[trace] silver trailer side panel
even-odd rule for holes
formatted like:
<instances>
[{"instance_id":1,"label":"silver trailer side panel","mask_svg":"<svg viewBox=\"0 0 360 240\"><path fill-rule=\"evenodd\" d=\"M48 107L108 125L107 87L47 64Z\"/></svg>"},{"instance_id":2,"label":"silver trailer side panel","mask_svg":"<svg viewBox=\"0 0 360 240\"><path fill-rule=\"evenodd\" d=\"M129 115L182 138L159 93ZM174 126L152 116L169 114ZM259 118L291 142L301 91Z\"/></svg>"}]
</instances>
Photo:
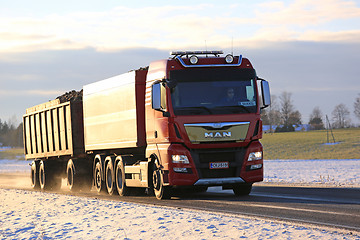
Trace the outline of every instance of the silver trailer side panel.
<instances>
[{"instance_id":1,"label":"silver trailer side panel","mask_svg":"<svg viewBox=\"0 0 360 240\"><path fill-rule=\"evenodd\" d=\"M83 91L84 130L85 144L85 150L90 151L112 149L139 147L144 144L145 138L142 134L145 130L144 124L138 124L144 116L144 113L139 112L139 107L137 107L137 97L145 94L136 94L139 88L136 80L137 74L135 70L131 72L120 75L84 86Z\"/></svg>"}]
</instances>

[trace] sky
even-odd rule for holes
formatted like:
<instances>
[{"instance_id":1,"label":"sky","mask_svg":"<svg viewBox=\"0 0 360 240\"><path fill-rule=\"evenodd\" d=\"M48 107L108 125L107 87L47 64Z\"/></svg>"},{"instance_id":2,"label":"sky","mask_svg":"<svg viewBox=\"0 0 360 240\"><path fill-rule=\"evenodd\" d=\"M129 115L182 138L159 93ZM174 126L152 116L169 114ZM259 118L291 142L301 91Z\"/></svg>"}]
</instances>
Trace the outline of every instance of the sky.
<instances>
[{"instance_id":1,"label":"sky","mask_svg":"<svg viewBox=\"0 0 360 240\"><path fill-rule=\"evenodd\" d=\"M233 53L250 59L259 77L266 79L270 82L271 94L279 96L283 91L291 92L294 106L302 115L303 122L307 123L313 108L317 106L331 119L331 113L336 105L342 103L347 106L353 123L359 123L354 114L353 104L360 93L360 1L342 0L308 0L274 1L257 0L191 1L187 0L172 2L163 0L151 1L139 0L129 1L113 0L99 1L91 0L63 1L27 0L0 0L0 119L5 120L15 117L20 122L26 108L54 99L63 93L74 89L79 91L83 85L146 66L155 60L169 58L169 51L182 50L222 50L226 53Z\"/></svg>"}]
</instances>

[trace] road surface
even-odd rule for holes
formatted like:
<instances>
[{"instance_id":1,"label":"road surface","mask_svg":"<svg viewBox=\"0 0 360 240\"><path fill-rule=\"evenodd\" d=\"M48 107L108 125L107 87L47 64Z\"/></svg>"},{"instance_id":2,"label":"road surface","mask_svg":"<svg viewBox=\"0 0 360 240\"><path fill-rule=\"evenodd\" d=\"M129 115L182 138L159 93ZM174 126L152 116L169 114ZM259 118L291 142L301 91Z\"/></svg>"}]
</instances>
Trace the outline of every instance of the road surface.
<instances>
[{"instance_id":1,"label":"road surface","mask_svg":"<svg viewBox=\"0 0 360 240\"><path fill-rule=\"evenodd\" d=\"M129 202L186 209L193 209L214 212L219 212L234 215L242 215L253 216L295 222L346 229L347 230L360 232L360 188L344 188L289 186L283 185L277 186L263 183L254 185L253 190L249 196L241 197L235 197L231 190L222 191L220 187L209 188L208 192L191 195L181 195L174 197L170 200L165 200L159 201L155 197L146 195L140 196L135 196L121 197L117 195L111 196L104 194L98 194L94 191L88 192L73 193L67 190L65 185L59 193L64 194ZM12 188L30 190L28 175L20 174L16 175L12 174L0 174L0 188Z\"/></svg>"}]
</instances>

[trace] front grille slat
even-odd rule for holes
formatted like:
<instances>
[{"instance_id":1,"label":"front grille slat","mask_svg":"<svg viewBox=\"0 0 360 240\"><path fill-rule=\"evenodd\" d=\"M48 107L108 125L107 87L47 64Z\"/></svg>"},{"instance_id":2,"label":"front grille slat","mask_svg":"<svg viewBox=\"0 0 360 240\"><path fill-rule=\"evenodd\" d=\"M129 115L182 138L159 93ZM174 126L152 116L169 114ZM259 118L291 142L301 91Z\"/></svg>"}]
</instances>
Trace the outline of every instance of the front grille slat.
<instances>
[{"instance_id":1,"label":"front grille slat","mask_svg":"<svg viewBox=\"0 0 360 240\"><path fill-rule=\"evenodd\" d=\"M243 161L243 156L244 148L237 148L235 149L219 149L197 150L192 150L191 153L195 162L200 178L222 178L237 177L240 175L240 171ZM209 167L211 162L229 162L229 168L225 169L210 169Z\"/></svg>"}]
</instances>

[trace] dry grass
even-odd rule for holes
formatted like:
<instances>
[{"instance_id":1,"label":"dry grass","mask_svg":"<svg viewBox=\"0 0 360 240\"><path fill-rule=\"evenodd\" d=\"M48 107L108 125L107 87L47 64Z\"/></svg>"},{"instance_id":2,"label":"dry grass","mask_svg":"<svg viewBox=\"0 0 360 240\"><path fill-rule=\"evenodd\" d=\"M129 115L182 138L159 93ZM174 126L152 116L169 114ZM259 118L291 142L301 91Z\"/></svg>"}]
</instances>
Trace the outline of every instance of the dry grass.
<instances>
[{"instance_id":1,"label":"dry grass","mask_svg":"<svg viewBox=\"0 0 360 240\"><path fill-rule=\"evenodd\" d=\"M17 160L24 160L25 158L24 153L24 149L22 148L11 148L7 149L1 149L0 152L0 159Z\"/></svg>"},{"instance_id":2,"label":"dry grass","mask_svg":"<svg viewBox=\"0 0 360 240\"><path fill-rule=\"evenodd\" d=\"M335 129L333 132L335 139L338 144L332 145L325 145L327 142L327 134L326 130L303 132L277 133L271 134L264 134L261 141L264 147L264 159L360 159L360 128L352 128L350 129ZM332 141L331 135L329 135L329 140Z\"/></svg>"}]
</instances>

